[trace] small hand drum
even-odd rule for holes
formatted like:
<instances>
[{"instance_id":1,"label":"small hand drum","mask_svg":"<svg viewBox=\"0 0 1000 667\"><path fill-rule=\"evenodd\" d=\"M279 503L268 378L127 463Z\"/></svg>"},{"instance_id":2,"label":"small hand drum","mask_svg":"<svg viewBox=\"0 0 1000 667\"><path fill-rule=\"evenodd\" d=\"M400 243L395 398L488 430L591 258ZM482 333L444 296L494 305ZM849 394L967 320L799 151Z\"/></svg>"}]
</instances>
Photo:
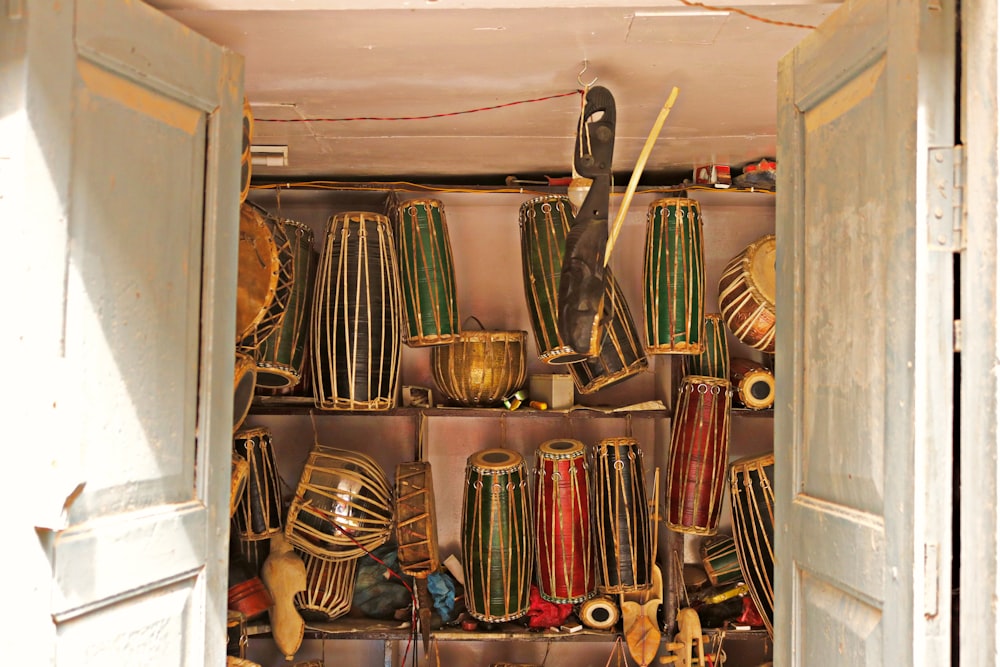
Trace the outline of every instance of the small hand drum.
<instances>
[{"instance_id":1,"label":"small hand drum","mask_svg":"<svg viewBox=\"0 0 1000 667\"><path fill-rule=\"evenodd\" d=\"M775 235L765 235L752 243L732 259L725 268L719 280L719 302L723 318L727 326L737 339L752 348L768 353L774 353L776 322L775 297L776 275L775 271L776 239Z\"/></svg>"},{"instance_id":2,"label":"small hand drum","mask_svg":"<svg viewBox=\"0 0 1000 667\"><path fill-rule=\"evenodd\" d=\"M492 623L504 622L524 616L529 611L533 564L533 543L531 535L530 491L528 487L526 463L517 451L502 449L488 449L476 453L468 458L466 469L462 521L462 553L466 604L468 612L477 619Z\"/></svg>"},{"instance_id":3,"label":"small hand drum","mask_svg":"<svg viewBox=\"0 0 1000 667\"><path fill-rule=\"evenodd\" d=\"M775 380L772 372L761 364L747 358L735 357L730 361L730 379L734 392L734 399L742 406L752 410L763 410L773 406L775 394Z\"/></svg>"}]
</instances>

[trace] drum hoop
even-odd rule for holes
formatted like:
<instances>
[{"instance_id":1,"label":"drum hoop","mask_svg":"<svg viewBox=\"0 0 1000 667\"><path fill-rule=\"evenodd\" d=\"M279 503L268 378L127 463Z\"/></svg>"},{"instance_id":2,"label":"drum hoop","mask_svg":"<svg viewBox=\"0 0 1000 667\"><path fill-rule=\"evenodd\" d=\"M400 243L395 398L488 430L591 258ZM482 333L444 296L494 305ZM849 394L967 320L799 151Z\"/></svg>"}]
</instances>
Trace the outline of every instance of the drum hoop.
<instances>
[{"instance_id":1,"label":"drum hoop","mask_svg":"<svg viewBox=\"0 0 1000 667\"><path fill-rule=\"evenodd\" d=\"M762 470L767 467L775 465L775 456L773 451L767 453L745 457L732 462L729 466L731 476L740 472L748 472L752 470Z\"/></svg>"},{"instance_id":2,"label":"drum hoop","mask_svg":"<svg viewBox=\"0 0 1000 667\"><path fill-rule=\"evenodd\" d=\"M246 201L241 204L240 227L240 237L245 233L250 235L255 247L259 243L263 243L268 265L265 269L269 273L267 281L266 294L260 307L250 323L244 327L243 331L237 331L237 342L242 341L252 334L269 312L276 293L279 280L280 268L280 259L277 244L273 238L273 234L266 221L268 214L258 205L252 202ZM253 216L247 220L250 228L244 230L244 220L243 211L253 211Z\"/></svg>"},{"instance_id":3,"label":"drum hoop","mask_svg":"<svg viewBox=\"0 0 1000 667\"><path fill-rule=\"evenodd\" d=\"M586 447L583 442L574 439L566 438L558 438L545 441L538 446L537 455L541 458L556 460L571 459L585 456L586 452ZM562 442L571 443L571 448L560 450L552 450L553 443L560 443Z\"/></svg>"}]
</instances>

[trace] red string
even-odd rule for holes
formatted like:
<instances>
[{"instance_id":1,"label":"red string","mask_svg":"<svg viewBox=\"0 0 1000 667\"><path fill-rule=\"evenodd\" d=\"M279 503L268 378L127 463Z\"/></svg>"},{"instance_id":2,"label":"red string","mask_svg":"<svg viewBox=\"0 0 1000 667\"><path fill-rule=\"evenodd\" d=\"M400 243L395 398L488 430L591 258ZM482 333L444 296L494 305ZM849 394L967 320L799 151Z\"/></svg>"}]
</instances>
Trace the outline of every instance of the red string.
<instances>
[{"instance_id":1,"label":"red string","mask_svg":"<svg viewBox=\"0 0 1000 667\"><path fill-rule=\"evenodd\" d=\"M690 0L679 0L683 5L694 7L700 7L711 11L730 12L736 13L757 21L778 26L791 27L807 29L816 29L818 26L781 21L770 19L756 15L735 7L708 5L702 2Z\"/></svg>"},{"instance_id":2,"label":"red string","mask_svg":"<svg viewBox=\"0 0 1000 667\"><path fill-rule=\"evenodd\" d=\"M576 95L581 95L585 92L580 89L532 99L522 100L490 106L471 109L461 111L418 116L390 117L352 117L330 118L300 118L280 119L254 118L254 122L274 122L278 123L301 122L336 122L359 121L392 121L425 120L500 109L523 104L539 102Z\"/></svg>"}]
</instances>

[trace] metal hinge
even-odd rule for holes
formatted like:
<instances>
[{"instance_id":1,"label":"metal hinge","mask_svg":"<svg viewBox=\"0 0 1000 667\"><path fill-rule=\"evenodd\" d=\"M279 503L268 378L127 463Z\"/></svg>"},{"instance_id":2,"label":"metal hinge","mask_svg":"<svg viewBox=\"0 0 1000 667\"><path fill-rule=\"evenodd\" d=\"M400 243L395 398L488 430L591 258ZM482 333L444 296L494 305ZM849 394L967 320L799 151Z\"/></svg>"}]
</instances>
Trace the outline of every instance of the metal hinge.
<instances>
[{"instance_id":1,"label":"metal hinge","mask_svg":"<svg viewBox=\"0 0 1000 667\"><path fill-rule=\"evenodd\" d=\"M956 318L953 322L953 352L962 352L962 320Z\"/></svg>"},{"instance_id":2,"label":"metal hinge","mask_svg":"<svg viewBox=\"0 0 1000 667\"><path fill-rule=\"evenodd\" d=\"M965 170L965 154L962 145L929 148L928 175L928 245L932 249L955 253L961 252L965 247L965 219L964 200Z\"/></svg>"}]
</instances>

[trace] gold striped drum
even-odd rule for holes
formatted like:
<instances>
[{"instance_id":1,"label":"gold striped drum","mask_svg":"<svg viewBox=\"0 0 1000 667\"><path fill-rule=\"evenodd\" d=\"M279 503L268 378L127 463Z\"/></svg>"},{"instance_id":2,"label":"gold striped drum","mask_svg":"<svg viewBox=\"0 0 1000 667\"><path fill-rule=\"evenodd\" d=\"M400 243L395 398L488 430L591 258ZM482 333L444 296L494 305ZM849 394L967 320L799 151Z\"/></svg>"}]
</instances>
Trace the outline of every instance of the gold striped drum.
<instances>
[{"instance_id":1,"label":"gold striped drum","mask_svg":"<svg viewBox=\"0 0 1000 667\"><path fill-rule=\"evenodd\" d=\"M723 318L728 328L738 340L752 348L768 353L774 353L776 323L775 300L776 275L775 271L776 249L776 238L774 234L761 236L728 262L719 280L719 302Z\"/></svg>"},{"instance_id":2,"label":"gold striped drum","mask_svg":"<svg viewBox=\"0 0 1000 667\"><path fill-rule=\"evenodd\" d=\"M682 355L682 376L693 375L726 379L730 378L729 365L729 353L726 327L719 312L705 315L704 328L704 349L699 355Z\"/></svg>"},{"instance_id":3,"label":"gold striped drum","mask_svg":"<svg viewBox=\"0 0 1000 667\"><path fill-rule=\"evenodd\" d=\"M703 348L705 289L705 268L701 212L698 201L685 198L665 198L653 201L648 208L646 234L646 250L643 267L646 340L646 352L652 354L700 354Z\"/></svg>"}]
</instances>

